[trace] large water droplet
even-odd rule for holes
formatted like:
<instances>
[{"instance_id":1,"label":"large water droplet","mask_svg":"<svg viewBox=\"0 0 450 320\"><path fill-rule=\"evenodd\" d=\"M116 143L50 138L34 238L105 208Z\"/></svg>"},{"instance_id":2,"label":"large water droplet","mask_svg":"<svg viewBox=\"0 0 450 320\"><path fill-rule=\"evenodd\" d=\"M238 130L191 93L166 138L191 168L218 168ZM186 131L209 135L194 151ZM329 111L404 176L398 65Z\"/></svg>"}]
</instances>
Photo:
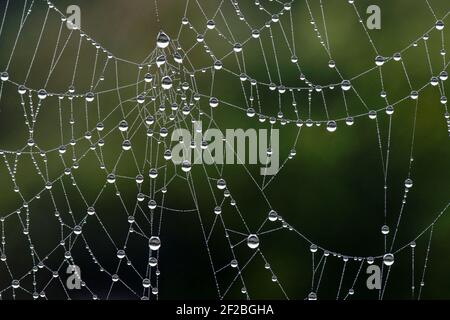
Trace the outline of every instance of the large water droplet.
<instances>
[{"instance_id":1,"label":"large water droplet","mask_svg":"<svg viewBox=\"0 0 450 320\"><path fill-rule=\"evenodd\" d=\"M169 45L170 39L168 35L161 31L161 32L158 33L157 40L157 45L158 47L163 49L167 47Z\"/></svg>"},{"instance_id":2,"label":"large water droplet","mask_svg":"<svg viewBox=\"0 0 450 320\"><path fill-rule=\"evenodd\" d=\"M149 248L153 251L155 251L159 249L161 245L161 243L160 238L156 236L152 236L149 240Z\"/></svg>"},{"instance_id":3,"label":"large water droplet","mask_svg":"<svg viewBox=\"0 0 450 320\"><path fill-rule=\"evenodd\" d=\"M259 239L257 235L255 234L250 234L247 238L247 244L249 248L254 249L258 248L259 246Z\"/></svg>"}]
</instances>

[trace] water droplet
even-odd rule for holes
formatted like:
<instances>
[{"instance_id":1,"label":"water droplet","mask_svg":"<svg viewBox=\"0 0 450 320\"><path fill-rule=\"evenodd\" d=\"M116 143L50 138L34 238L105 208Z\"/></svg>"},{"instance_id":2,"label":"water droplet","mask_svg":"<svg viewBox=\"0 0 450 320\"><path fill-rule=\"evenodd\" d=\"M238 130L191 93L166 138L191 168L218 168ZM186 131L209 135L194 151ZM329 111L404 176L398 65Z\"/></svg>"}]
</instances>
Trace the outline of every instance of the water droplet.
<instances>
[{"instance_id":1,"label":"water droplet","mask_svg":"<svg viewBox=\"0 0 450 320\"><path fill-rule=\"evenodd\" d=\"M107 175L107 182L111 184L115 182L116 180L116 178L114 174L112 173L111 173Z\"/></svg>"},{"instance_id":2,"label":"water droplet","mask_svg":"<svg viewBox=\"0 0 450 320\"><path fill-rule=\"evenodd\" d=\"M412 179L408 178L409 179L406 179L404 184L407 189L408 187L408 189L412 187L413 186L413 182Z\"/></svg>"},{"instance_id":3,"label":"water droplet","mask_svg":"<svg viewBox=\"0 0 450 320\"><path fill-rule=\"evenodd\" d=\"M48 95L45 89L40 89L38 92L38 98L42 100L46 98L47 98Z\"/></svg>"},{"instance_id":4,"label":"water droplet","mask_svg":"<svg viewBox=\"0 0 450 320\"><path fill-rule=\"evenodd\" d=\"M0 75L0 79L3 81L7 81L9 79L9 75L8 72L2 72Z\"/></svg>"},{"instance_id":5,"label":"water droplet","mask_svg":"<svg viewBox=\"0 0 450 320\"><path fill-rule=\"evenodd\" d=\"M310 292L308 295L308 300L314 301L317 300L317 294L314 292Z\"/></svg>"},{"instance_id":6,"label":"water droplet","mask_svg":"<svg viewBox=\"0 0 450 320\"><path fill-rule=\"evenodd\" d=\"M157 259L154 257L150 257L149 260L149 266L154 267L157 265Z\"/></svg>"},{"instance_id":7,"label":"water droplet","mask_svg":"<svg viewBox=\"0 0 450 320\"><path fill-rule=\"evenodd\" d=\"M11 284L14 289L16 289L20 287L20 283L19 280L12 280Z\"/></svg>"},{"instance_id":8,"label":"water droplet","mask_svg":"<svg viewBox=\"0 0 450 320\"><path fill-rule=\"evenodd\" d=\"M82 227L78 225L76 225L73 230L74 234L79 235L82 233Z\"/></svg>"},{"instance_id":9,"label":"water droplet","mask_svg":"<svg viewBox=\"0 0 450 320\"><path fill-rule=\"evenodd\" d=\"M398 61L397 62L401 60L401 54L399 53L395 53L393 56L394 61Z\"/></svg>"},{"instance_id":10,"label":"water droplet","mask_svg":"<svg viewBox=\"0 0 450 320\"><path fill-rule=\"evenodd\" d=\"M130 150L132 146L131 147L131 142L128 140L124 140L122 144L122 148L124 151L128 151Z\"/></svg>"},{"instance_id":11,"label":"water droplet","mask_svg":"<svg viewBox=\"0 0 450 320\"><path fill-rule=\"evenodd\" d=\"M151 199L148 203L148 207L152 210L156 208L157 206L157 205L156 201L152 199L152 201Z\"/></svg>"},{"instance_id":12,"label":"water droplet","mask_svg":"<svg viewBox=\"0 0 450 320\"><path fill-rule=\"evenodd\" d=\"M221 61L217 60L214 62L214 69L218 70L222 69L223 65Z\"/></svg>"},{"instance_id":13,"label":"water droplet","mask_svg":"<svg viewBox=\"0 0 450 320\"><path fill-rule=\"evenodd\" d=\"M147 83L149 83L153 81L153 77L150 73L146 73L144 77L144 81Z\"/></svg>"},{"instance_id":14,"label":"water droplet","mask_svg":"<svg viewBox=\"0 0 450 320\"><path fill-rule=\"evenodd\" d=\"M268 219L273 222L277 220L278 219L278 215L276 211L272 210L269 212Z\"/></svg>"},{"instance_id":15,"label":"water droplet","mask_svg":"<svg viewBox=\"0 0 450 320\"><path fill-rule=\"evenodd\" d=\"M215 28L215 22L212 20L208 20L207 23L207 28L211 30Z\"/></svg>"},{"instance_id":16,"label":"water droplet","mask_svg":"<svg viewBox=\"0 0 450 320\"><path fill-rule=\"evenodd\" d=\"M163 89L167 90L171 88L172 86L172 79L168 76L164 76L161 80L161 85Z\"/></svg>"},{"instance_id":17,"label":"water droplet","mask_svg":"<svg viewBox=\"0 0 450 320\"><path fill-rule=\"evenodd\" d=\"M210 107L214 108L218 106L219 102L217 98L213 97L212 96L209 100L209 103Z\"/></svg>"},{"instance_id":18,"label":"water droplet","mask_svg":"<svg viewBox=\"0 0 450 320\"><path fill-rule=\"evenodd\" d=\"M143 287L145 288L149 288L151 284L150 281L150 279L146 278L144 278L142 282Z\"/></svg>"},{"instance_id":19,"label":"water droplet","mask_svg":"<svg viewBox=\"0 0 450 320\"><path fill-rule=\"evenodd\" d=\"M157 40L157 45L158 47L163 49L167 47L169 45L170 39L168 35L161 31L161 32L158 33Z\"/></svg>"},{"instance_id":20,"label":"water droplet","mask_svg":"<svg viewBox=\"0 0 450 320\"><path fill-rule=\"evenodd\" d=\"M226 183L224 179L219 179L217 182L217 188L221 190L225 189L226 187Z\"/></svg>"},{"instance_id":21,"label":"water droplet","mask_svg":"<svg viewBox=\"0 0 450 320\"><path fill-rule=\"evenodd\" d=\"M85 98L87 102L91 102L93 101L95 96L94 94L95 93L89 92L85 95Z\"/></svg>"},{"instance_id":22,"label":"water droplet","mask_svg":"<svg viewBox=\"0 0 450 320\"><path fill-rule=\"evenodd\" d=\"M386 114L391 115L394 113L394 107L391 105L390 105L386 107Z\"/></svg>"},{"instance_id":23,"label":"water droplet","mask_svg":"<svg viewBox=\"0 0 450 320\"><path fill-rule=\"evenodd\" d=\"M125 256L126 255L124 250L118 250L117 252L117 256L119 259L123 259Z\"/></svg>"},{"instance_id":24,"label":"water droplet","mask_svg":"<svg viewBox=\"0 0 450 320\"><path fill-rule=\"evenodd\" d=\"M394 261L394 255L390 253L383 255L383 262L386 266L390 266L393 265Z\"/></svg>"},{"instance_id":25,"label":"water droplet","mask_svg":"<svg viewBox=\"0 0 450 320\"><path fill-rule=\"evenodd\" d=\"M181 167L184 172L188 172L190 171L192 166L191 165L190 161L186 160L183 160L181 166Z\"/></svg>"},{"instance_id":26,"label":"water droplet","mask_svg":"<svg viewBox=\"0 0 450 320\"><path fill-rule=\"evenodd\" d=\"M155 251L159 249L161 245L161 243L160 238L156 236L152 236L149 240L149 248L153 251Z\"/></svg>"},{"instance_id":27,"label":"water droplet","mask_svg":"<svg viewBox=\"0 0 450 320\"><path fill-rule=\"evenodd\" d=\"M18 88L18 92L21 96L22 95L26 93L26 87L24 85L20 85Z\"/></svg>"},{"instance_id":28,"label":"water droplet","mask_svg":"<svg viewBox=\"0 0 450 320\"><path fill-rule=\"evenodd\" d=\"M333 121L328 121L327 124L327 129L329 132L333 132L336 131L337 127L337 126L336 122L332 120Z\"/></svg>"},{"instance_id":29,"label":"water droplet","mask_svg":"<svg viewBox=\"0 0 450 320\"><path fill-rule=\"evenodd\" d=\"M255 234L250 234L247 238L247 244L249 248L254 249L258 248L259 246L259 239L257 235Z\"/></svg>"},{"instance_id":30,"label":"water droplet","mask_svg":"<svg viewBox=\"0 0 450 320\"><path fill-rule=\"evenodd\" d=\"M347 91L351 89L351 84L349 80L344 80L341 82L341 86L342 90Z\"/></svg>"},{"instance_id":31,"label":"water droplet","mask_svg":"<svg viewBox=\"0 0 450 320\"><path fill-rule=\"evenodd\" d=\"M444 28L444 22L442 20L438 20L435 25L436 29L439 30L443 30Z\"/></svg>"},{"instance_id":32,"label":"water droplet","mask_svg":"<svg viewBox=\"0 0 450 320\"><path fill-rule=\"evenodd\" d=\"M376 56L375 60L375 64L378 66L382 66L384 64L385 60L385 58L381 56Z\"/></svg>"}]
</instances>

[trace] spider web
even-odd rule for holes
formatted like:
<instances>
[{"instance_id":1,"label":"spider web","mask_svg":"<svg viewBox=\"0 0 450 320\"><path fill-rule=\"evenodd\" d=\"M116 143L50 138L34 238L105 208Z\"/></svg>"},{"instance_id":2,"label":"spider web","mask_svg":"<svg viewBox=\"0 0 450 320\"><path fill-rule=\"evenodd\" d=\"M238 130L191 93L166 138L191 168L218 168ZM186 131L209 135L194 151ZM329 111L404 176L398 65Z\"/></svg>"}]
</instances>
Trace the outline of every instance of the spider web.
<instances>
[{"instance_id":1,"label":"spider web","mask_svg":"<svg viewBox=\"0 0 450 320\"><path fill-rule=\"evenodd\" d=\"M115 55L81 29L68 30L63 10L51 2L33 0L7 1L2 4L0 97L3 122L1 186L0 296L4 299L113 299L117 298L150 299L180 297L310 299L367 297L366 266L375 263L382 268L382 287L369 297L382 300L393 286L393 297L422 298L434 229L448 210L448 147L450 124L445 87L448 66L445 39L448 8L440 18L428 1L421 1L428 16L417 37L388 55L383 55L364 20L363 11L354 1L219 1L213 3L189 0L176 2L184 12L181 20L163 25L163 4L155 1L153 11L160 30L145 39L152 47L147 57L138 63ZM244 127L280 130L280 168L276 176L260 175L259 165L194 164L173 165L171 150L176 143L169 138L176 129L189 129L195 137L197 120L202 122L202 130ZM329 156L344 157L334 146L355 143L355 136L362 140L361 153L377 147L379 159L368 159L369 172L375 176L376 186L369 186L377 205L366 192L368 213L374 205L375 218L361 210L358 222L367 225L376 244L353 250L359 237L348 234L350 243L334 246L341 233L332 231L333 240L321 244L318 232L327 233L334 228L331 216L347 210L333 208L333 200L346 194L328 188L327 173L337 169L320 158ZM418 128L443 145L442 154L430 153L444 182L437 193L440 202L418 208L429 212L418 224L410 213L409 198L417 207L421 192L414 176L416 150L426 143ZM358 23L353 45L365 48L351 56L343 45L333 46L333 36L343 20ZM82 289L73 291L66 287L67 267L80 266ZM317 184L319 197L334 209L321 217L321 204L315 203L306 210L309 197L318 198L307 190ZM308 169L311 156L325 166L322 172L298 175L294 172ZM432 125L418 126L423 108L433 112ZM182 141L207 154L209 140ZM345 176L365 172L363 160L354 163ZM325 145L323 155L314 155L313 144ZM295 208L279 204L293 196ZM350 71L341 69L340 62L353 58L354 65L343 63ZM312 216L318 225L303 221L304 215ZM415 226L402 235L406 220ZM418 179L427 188L431 187L426 176ZM272 141L268 141L266 157L270 158ZM400 273L395 273L396 266L407 265ZM338 7L343 16L332 13ZM183 292L183 280L189 285ZM364 181L364 174L355 181Z\"/></svg>"}]
</instances>

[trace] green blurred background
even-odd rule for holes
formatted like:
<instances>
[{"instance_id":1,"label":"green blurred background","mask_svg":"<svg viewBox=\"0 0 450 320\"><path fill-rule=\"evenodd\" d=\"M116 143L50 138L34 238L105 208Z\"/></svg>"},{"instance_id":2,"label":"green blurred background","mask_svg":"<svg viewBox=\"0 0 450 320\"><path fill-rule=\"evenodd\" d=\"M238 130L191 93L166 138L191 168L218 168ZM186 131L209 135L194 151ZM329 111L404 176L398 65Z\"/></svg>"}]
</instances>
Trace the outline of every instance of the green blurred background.
<instances>
[{"instance_id":1,"label":"green blurred background","mask_svg":"<svg viewBox=\"0 0 450 320\"><path fill-rule=\"evenodd\" d=\"M290 149L295 148L298 154L287 163L265 191L272 207L291 225L321 247L344 254L364 257L384 255L384 238L380 230L384 222L383 176L376 122L363 115L350 127L339 121L337 131L331 135L324 127L301 128L298 144L294 146L298 129L293 125L273 125L280 129L281 157L286 158ZM449 137L438 87L429 86L419 93L412 174L414 184L403 212L394 249L407 244L429 225L448 203L450 194ZM75 4L81 8L81 28L117 57L140 63L155 47L156 35L161 29L176 39L187 2L181 0L157 1L158 17L154 1L97 0L93 1L58 1L54 4L63 12L68 5ZM217 292L198 217L195 212L164 214L161 233L159 299L190 298L217 299ZM355 1L363 22L367 19L366 8L374 3L381 8L381 30L368 30L380 54L387 57L411 44L434 26L436 20L424 0ZM332 56L344 78L351 78L374 66L375 54L352 6L346 1L324 0L323 5ZM378 121L384 156L390 138L387 209L387 224L392 230L387 239L391 239L400 210L408 169L414 119L415 101L407 99L395 106L391 132L388 137L389 116L380 111ZM283 229L260 236L260 247L290 299L303 299L309 294L311 283L311 255L308 243L291 231ZM329 57L316 38L305 1L293 1L292 12L296 53L303 72L312 83L324 85L342 81L328 66ZM434 229L422 298L450 299L449 218L444 212ZM270 208L242 166L224 166L223 176L250 230L256 231L267 216ZM417 90L443 69L441 32L432 29L427 45L433 73L430 68L423 39L403 54L403 62L413 88ZM11 83L4 83L1 102L0 149L17 150L24 146L29 135L23 121L20 97ZM37 251L44 255L59 243L61 234L51 199L46 192L30 205L30 232ZM9 69L10 79L22 84L34 52L47 8L44 2L37 1L19 40ZM61 20L51 10L27 85L38 90L45 83ZM20 277L34 265L19 219L10 216L5 223L9 268ZM127 217L111 186L107 186L95 210L114 239L122 245L128 226ZM52 149L61 145L57 97L50 97L44 102L33 137L42 149ZM271 281L272 274L264 269L264 261L258 256L242 271L250 298L285 298L278 286ZM411 299L411 249L407 248L398 255L390 273L385 298ZM92 260L81 242L71 250L86 282L102 299L107 295L111 280ZM90 153L80 161L80 168L75 174L78 185L91 203L105 182L105 172L100 170L96 156ZM118 266L114 250L96 220L83 226L83 233L104 268L111 272ZM68 41L65 51L47 86L48 92L66 92L71 82L79 37L75 36ZM382 67L385 92L390 104L408 95L410 89L401 64L391 61ZM304 87L279 27L272 27L283 85ZM1 39L0 66L7 65L16 36L23 6L23 1L10 2ZM385 107L378 69L351 82L371 110ZM240 80L224 71L216 73L213 92L221 100L246 108ZM268 124L246 117L244 111L221 104L213 116L220 128L267 128ZM214 203L203 167L193 167L192 173L204 226L212 224ZM17 180L26 199L42 190L43 182L28 156L18 164ZM341 259L329 257L318 293L319 298L335 299L344 263ZM88 92L96 51L92 45L82 45L75 83L78 93ZM259 43L250 41L244 48L246 73L253 78L269 84ZM0 215L4 216L21 206L23 200L14 192L6 166L1 165ZM180 179L170 186L165 201L170 208L191 209L194 203L186 181ZM74 136L81 137L86 130L86 113L91 128L96 125L97 109L82 102L73 103L73 114L76 121ZM209 244L216 269L229 263L230 257L222 229L217 229ZM131 238L126 252L138 270L144 273L148 254L147 243L138 237ZM228 2L222 11L235 38L242 42L250 36L249 28L238 18ZM341 89L336 88L325 93L328 112L333 119L346 117ZM240 8L252 26L262 26L271 16L255 8L253 1L239 1ZM428 241L427 232L416 241L415 286L419 287ZM262 113L275 117L280 110L278 95L261 88ZM103 153L108 168L114 164L120 150L121 136L117 132L109 137ZM218 58L233 48L214 31L207 31L205 41ZM144 75L132 64L118 63L121 84L133 84ZM198 69L211 67L213 61L199 45L189 52L190 63ZM186 15L196 30L205 30L206 20L197 3L191 1ZM235 210L226 198L222 214L232 230L245 232ZM377 299L379 293L366 289L364 264L352 298ZM347 264L340 297L346 296L361 263L352 261ZM118 103L117 92L113 90L100 95L101 116L106 116ZM311 119L327 120L320 93L312 92ZM86 205L74 189L68 192L74 216L80 219L85 215ZM260 35L268 57L272 78L277 79L276 66L267 30ZM136 185L125 179L118 183L126 204L135 201ZM120 277L131 287L139 288L141 281L128 266L121 265ZM64 168L55 152L48 155L48 176L57 177ZM184 52L195 43L196 32L184 27L179 38ZM350 115L368 112L353 93L346 96ZM124 176L136 176L132 157L121 159L117 172ZM70 219L62 188L52 188L63 218ZM296 93L300 117L305 120L308 116L307 92ZM295 119L290 92L280 99L285 118ZM439 19L450 10L446 0L428 0ZM115 88L115 70L109 65L99 90ZM60 283L53 281L45 290L49 298L65 298ZM142 157L145 151L145 131L140 130L133 142L133 148ZM322 35L323 22L319 1L308 1ZM229 269L217 275L221 290L226 290L235 273ZM210 95L210 73L196 77L200 92ZM66 144L70 135L70 107L65 99L63 113ZM52 269L59 268L64 251L60 246L46 264ZM123 285L116 285L110 298L135 298ZM0 289L8 287L11 279L5 265L0 262ZM220 1L198 1L206 15L211 17ZM244 299L238 280L224 297ZM242 266L252 254L244 244L236 248ZM222 61L227 68L240 74L235 57L231 55ZM282 5L274 1L261 1L272 13L281 10ZM121 119L121 114L113 114L104 125L111 130ZM37 276L38 287L48 282L50 270L45 270ZM124 100L135 96L137 86L120 90ZM90 293L83 290L70 294L78 298L90 298ZM219 17L216 21L217 29L226 30L224 20ZM290 30L289 18L280 16L285 30ZM81 140L76 150L87 150L90 144ZM95 70L100 71L106 56L101 54ZM258 180L259 165L248 168ZM26 292L17 292L18 297L29 298ZM31 276L22 282L31 286ZM11 289L2 295L11 298ZM448 26L442 33L448 39ZM63 155L69 164L71 154Z\"/></svg>"}]
</instances>

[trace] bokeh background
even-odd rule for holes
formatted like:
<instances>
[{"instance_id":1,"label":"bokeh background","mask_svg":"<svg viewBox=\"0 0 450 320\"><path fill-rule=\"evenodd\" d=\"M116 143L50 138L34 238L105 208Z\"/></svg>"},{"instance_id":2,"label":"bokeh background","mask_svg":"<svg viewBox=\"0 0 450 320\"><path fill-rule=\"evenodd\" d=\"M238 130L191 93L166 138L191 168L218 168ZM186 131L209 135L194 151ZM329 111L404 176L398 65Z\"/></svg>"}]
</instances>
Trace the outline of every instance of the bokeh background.
<instances>
[{"instance_id":1,"label":"bokeh background","mask_svg":"<svg viewBox=\"0 0 450 320\"><path fill-rule=\"evenodd\" d=\"M363 115L350 127L339 121L337 131L331 135L324 127L302 128L296 146L295 141L298 130L294 125L273 126L280 129L281 157L286 158L290 149L295 148L298 154L287 163L265 191L274 209L294 227L319 246L340 253L362 257L384 255L384 238L380 230L384 222L383 176L376 122ZM395 249L407 244L429 225L448 203L450 194L449 135L438 88L429 86L419 93L412 174L414 184L402 214ZM110 0L80 1L55 1L61 12L74 3L81 8L81 28L115 56L139 63L154 50L156 36L161 29L176 39L185 10L185 0L157 1L157 15L154 1L135 0L129 1ZM404 52L403 61L413 88L419 89L442 70L442 37L448 38L448 26L442 33L433 29L427 42L429 59L421 36L437 22L425 0L397 1L355 1L361 18L367 20L366 7L375 4L381 8L381 29L367 31L381 55L390 56L417 40L417 45ZM161 231L163 244L160 254L159 299L216 299L217 292L198 217L195 212L177 213L166 212ZM323 5L332 56L344 77L351 78L374 66L375 54L352 6L346 1L324 0ZM407 99L395 106L391 132L388 137L389 117L381 112L378 121L384 156L390 138L387 209L387 224L395 231L408 170L416 101ZM289 297L303 300L311 289L311 261L310 244L291 231L283 229L260 236L260 247ZM328 67L328 57L316 37L305 1L293 1L292 12L296 51L303 72L311 82L324 85L341 82L336 72ZM434 227L422 299L450 299L449 216L445 212ZM256 231L270 210L252 179L240 165L224 166L223 177L249 228ZM0 150L23 149L29 136L24 120L17 88L11 83L4 83L0 103ZM45 193L30 205L30 233L36 250L44 254L59 244L61 232L50 196ZM37 1L20 36L9 69L10 79L20 84L27 73L48 7L45 2ZM35 265L19 218L6 219L4 231L8 250L8 266L13 274L21 276ZM26 85L39 90L46 81L61 19L52 11L48 17L39 48ZM48 97L37 120L34 138L42 149L55 149L61 144L57 97ZM123 243L129 224L112 187L108 187L95 209L117 243ZM242 274L251 298L285 298L278 286L271 281L272 274L264 269L264 261L258 256L245 269ZM407 248L396 255L384 298L411 299L411 249ZM73 247L72 254L81 268L83 279L100 298L105 298L111 283L110 277L97 267L81 242ZM88 202L93 202L106 181L95 155L89 154L81 162L75 177ZM79 36L71 38L47 86L49 92L66 92L71 83ZM0 70L8 64L22 14L23 1L10 1L0 42ZM83 226L83 233L105 269L115 270L117 263L115 251L96 223ZM303 86L280 28L272 27L281 76L285 85ZM384 88L391 102L401 99L411 91L401 64L391 61L383 67ZM214 119L220 128L266 128L270 125L245 116L245 111L222 104L214 114ZM352 82L368 106L378 109L387 105L381 96L380 72L376 69ZM216 75L213 94L220 99L246 109L239 78L224 72ZM212 223L214 202L203 167L194 167L191 172L205 225ZM26 199L42 190L43 182L28 156L18 164L17 180ZM332 299L336 297L343 265L342 259L329 257L318 293L319 298ZM50 299L66 298L60 282L54 281L44 288L52 269L60 268L64 250L60 248L45 262L49 268L37 275L37 283ZM4 216L21 207L23 200L15 193L5 165L0 166L0 216ZM83 44L75 81L77 92L87 92L91 81L96 49ZM269 83L259 44L250 42L244 49L247 74L265 83ZM172 208L189 209L194 206L187 183L181 179L169 187L165 202ZM226 29L225 20L236 39L246 40L251 32L236 16L233 8L228 4L223 6L223 17L216 20L217 28ZM126 251L135 266L143 273L148 257L147 243L138 238L130 240ZM85 110L85 102L74 102L75 136L80 138L86 130L86 111L93 127L97 113L96 107ZM219 268L230 261L222 229L210 243L213 261ZM341 90L336 88L325 93L330 118L346 117ZM419 287L428 241L426 232L417 242L415 257L415 286ZM251 24L261 26L271 17L256 8L252 0L238 5ZM208 32L204 40L219 58L233 48L214 32ZM275 117L280 110L278 95L261 90L263 114ZM105 162L112 166L120 153L121 136L117 133L108 140L104 153ZM136 84L139 69L132 64L118 63L121 85ZM198 69L210 67L213 62L199 45L189 52L190 63ZM198 5L192 1L186 15L196 30L205 30L206 20ZM377 299L379 293L366 289L364 264L352 299ZM99 103L103 117L118 104L117 91L102 93ZM341 298L349 291L360 262L349 262L343 280ZM322 97L317 93L312 93L311 119L326 119ZM73 214L80 219L85 215L86 205L76 192L69 192ZM48 154L48 176L58 177L64 168L56 153ZM222 211L232 229L244 231L227 199ZM131 180L119 184L123 199L133 202L136 196L136 186ZM185 27L178 38L185 51L195 43L196 32ZM350 115L368 112L355 95L348 95L347 100ZM450 8L446 0L428 0L437 17L444 17ZM276 66L269 37L261 35L267 53L272 77L276 79ZM120 276L131 287L139 287L141 280L123 265ZM136 176L131 158L123 159L117 171L124 176ZM115 70L109 66L99 91L115 87ZM307 93L296 94L301 119L306 119L308 114ZM12 280L6 265L0 261L0 289L7 288ZM214 13L220 1L198 1L207 17ZM211 82L207 74L197 76L199 90L209 94ZM287 93L282 100L283 114L290 119L296 119ZM137 298L121 285L115 287L111 298ZM308 1L320 30L322 21L319 1ZM142 156L145 151L145 131L141 131L142 139L133 139L133 148ZM244 299L239 281L230 290L225 298ZM227 68L239 74L235 56L231 55L222 61ZM220 287L226 289L234 274L227 271L219 276ZM53 189L58 206L67 210L62 189ZM69 107L64 106L65 136L70 137ZM237 246L244 264L251 254L246 246ZM278 2L261 0L273 12L282 8ZM133 86L121 90L122 97L132 97L137 89ZM70 292L73 298L92 298L88 291ZM119 114L112 116L106 126L111 129L121 119ZM16 291L16 298L31 298L26 291ZM259 164L248 168L258 180ZM76 147L85 151L90 145L82 140ZM12 298L11 290L4 290L2 297ZM32 277L20 283L31 286ZM66 276L62 268L60 273L63 283ZM443 81L442 89L448 92L448 85ZM71 217L61 209L61 217Z\"/></svg>"}]
</instances>

